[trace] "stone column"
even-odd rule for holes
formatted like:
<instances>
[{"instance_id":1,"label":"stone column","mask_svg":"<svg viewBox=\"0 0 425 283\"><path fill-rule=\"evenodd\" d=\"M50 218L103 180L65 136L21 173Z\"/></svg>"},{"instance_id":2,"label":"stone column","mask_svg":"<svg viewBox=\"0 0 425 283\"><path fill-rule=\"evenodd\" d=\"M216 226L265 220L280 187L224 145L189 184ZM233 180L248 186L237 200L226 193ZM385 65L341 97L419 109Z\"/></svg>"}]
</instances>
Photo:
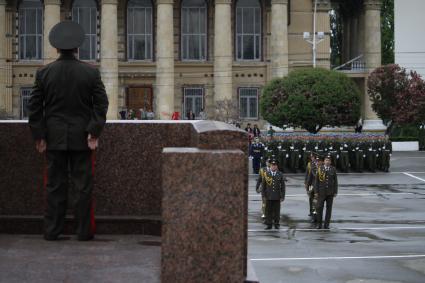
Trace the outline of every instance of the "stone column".
<instances>
[{"instance_id":1,"label":"stone column","mask_svg":"<svg viewBox=\"0 0 425 283\"><path fill-rule=\"evenodd\" d=\"M51 46L48 38L51 28L56 24L60 22L60 8L61 0L44 0L44 20L43 43L43 52L44 64L50 63L55 60L59 56L55 48Z\"/></svg>"},{"instance_id":2,"label":"stone column","mask_svg":"<svg viewBox=\"0 0 425 283\"><path fill-rule=\"evenodd\" d=\"M216 0L215 3L214 28L214 102L232 99L233 88L232 87L232 68L233 62L231 20L231 0Z\"/></svg>"},{"instance_id":3,"label":"stone column","mask_svg":"<svg viewBox=\"0 0 425 283\"><path fill-rule=\"evenodd\" d=\"M172 114L174 111L174 62L173 11L173 0L157 0L157 25L156 48L156 91L155 95L156 107L155 111L156 113L156 118L164 120L171 119Z\"/></svg>"},{"instance_id":4,"label":"stone column","mask_svg":"<svg viewBox=\"0 0 425 283\"><path fill-rule=\"evenodd\" d=\"M364 56L366 67L368 73L372 72L376 68L381 66L381 19L380 15L382 2L381 0L364 0L364 20L365 24L364 35ZM383 130L385 127L372 109L370 100L366 90L365 92L364 105L364 124L363 128L366 130Z\"/></svg>"},{"instance_id":5,"label":"stone column","mask_svg":"<svg viewBox=\"0 0 425 283\"><path fill-rule=\"evenodd\" d=\"M287 15L288 11L288 0L272 0L271 3L272 4L271 11L271 50L272 78L281 77L285 77L288 73L288 19Z\"/></svg>"},{"instance_id":6,"label":"stone column","mask_svg":"<svg viewBox=\"0 0 425 283\"><path fill-rule=\"evenodd\" d=\"M6 6L6 0L0 0L0 111L6 110L6 71L7 67L6 62Z\"/></svg>"},{"instance_id":7,"label":"stone column","mask_svg":"<svg viewBox=\"0 0 425 283\"><path fill-rule=\"evenodd\" d=\"M118 119L118 46L117 23L117 8L118 0L101 0L101 22L100 51L100 69L102 78L109 100L109 106L107 115L107 119L113 120Z\"/></svg>"}]
</instances>

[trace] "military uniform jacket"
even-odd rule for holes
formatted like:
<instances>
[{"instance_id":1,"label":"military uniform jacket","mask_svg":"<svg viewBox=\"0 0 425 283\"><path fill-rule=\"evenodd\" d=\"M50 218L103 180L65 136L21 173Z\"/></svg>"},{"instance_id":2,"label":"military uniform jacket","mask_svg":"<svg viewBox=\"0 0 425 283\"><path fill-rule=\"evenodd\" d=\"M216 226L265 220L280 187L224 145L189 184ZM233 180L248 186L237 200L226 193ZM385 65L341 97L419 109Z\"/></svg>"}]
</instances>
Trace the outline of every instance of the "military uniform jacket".
<instances>
[{"instance_id":1,"label":"military uniform jacket","mask_svg":"<svg viewBox=\"0 0 425 283\"><path fill-rule=\"evenodd\" d=\"M324 197L331 195L336 195L338 192L338 184L337 177L336 168L330 165L328 170L326 170L324 165L321 166L317 168L317 172L315 178L314 192L319 195L319 198Z\"/></svg>"},{"instance_id":2,"label":"military uniform jacket","mask_svg":"<svg viewBox=\"0 0 425 283\"><path fill-rule=\"evenodd\" d=\"M253 143L251 146L251 150L250 155L254 157L252 158L261 158L263 154L264 149L264 145L261 143Z\"/></svg>"},{"instance_id":3,"label":"military uniform jacket","mask_svg":"<svg viewBox=\"0 0 425 283\"><path fill-rule=\"evenodd\" d=\"M262 184L262 195L268 200L284 200L285 198L285 183L283 174L279 171L275 171L275 177L270 169L264 175L263 173Z\"/></svg>"},{"instance_id":4,"label":"military uniform jacket","mask_svg":"<svg viewBox=\"0 0 425 283\"><path fill-rule=\"evenodd\" d=\"M262 187L261 187L263 180L264 175L269 171L269 168L267 167L262 167L261 169L260 167L259 174L256 185L256 192L258 193L262 191Z\"/></svg>"},{"instance_id":5,"label":"military uniform jacket","mask_svg":"<svg viewBox=\"0 0 425 283\"><path fill-rule=\"evenodd\" d=\"M309 186L314 185L314 180L316 173L317 169L317 165L315 162L311 162L311 160L307 165L305 179L305 185L309 187Z\"/></svg>"},{"instance_id":6,"label":"military uniform jacket","mask_svg":"<svg viewBox=\"0 0 425 283\"><path fill-rule=\"evenodd\" d=\"M48 150L88 150L87 137L89 132L93 137L99 137L104 126L108 107L108 101L104 86L101 80L99 69L78 60L72 55L61 55L59 59L45 66L38 70L28 106L29 118L29 126L35 140L46 139Z\"/></svg>"}]
</instances>

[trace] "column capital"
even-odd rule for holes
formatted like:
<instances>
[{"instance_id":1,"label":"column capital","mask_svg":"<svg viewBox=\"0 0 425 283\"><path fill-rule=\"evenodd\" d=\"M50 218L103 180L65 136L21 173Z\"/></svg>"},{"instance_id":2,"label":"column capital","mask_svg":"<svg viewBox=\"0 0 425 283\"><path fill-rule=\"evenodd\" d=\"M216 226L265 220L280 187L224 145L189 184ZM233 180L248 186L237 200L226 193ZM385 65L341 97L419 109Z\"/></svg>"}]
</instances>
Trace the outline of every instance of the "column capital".
<instances>
[{"instance_id":1,"label":"column capital","mask_svg":"<svg viewBox=\"0 0 425 283\"><path fill-rule=\"evenodd\" d=\"M330 9L331 11L331 1L329 0L317 0L317 11L321 12L326 11L327 13ZM314 9L315 1L313 0L313 11Z\"/></svg>"},{"instance_id":2,"label":"column capital","mask_svg":"<svg viewBox=\"0 0 425 283\"><path fill-rule=\"evenodd\" d=\"M365 10L381 10L382 4L382 0L364 0L363 5Z\"/></svg>"},{"instance_id":3,"label":"column capital","mask_svg":"<svg viewBox=\"0 0 425 283\"><path fill-rule=\"evenodd\" d=\"M288 0L271 0L271 4L282 4L286 5L288 4Z\"/></svg>"},{"instance_id":4,"label":"column capital","mask_svg":"<svg viewBox=\"0 0 425 283\"><path fill-rule=\"evenodd\" d=\"M101 1L101 5L108 4L114 5L118 5L118 0L101 0L100 3Z\"/></svg>"},{"instance_id":5,"label":"column capital","mask_svg":"<svg viewBox=\"0 0 425 283\"><path fill-rule=\"evenodd\" d=\"M174 4L174 0L157 0L156 3L157 5L162 4L169 4L173 5Z\"/></svg>"},{"instance_id":6,"label":"column capital","mask_svg":"<svg viewBox=\"0 0 425 283\"><path fill-rule=\"evenodd\" d=\"M6 0L0 0L0 5L7 5L7 4Z\"/></svg>"},{"instance_id":7,"label":"column capital","mask_svg":"<svg viewBox=\"0 0 425 283\"><path fill-rule=\"evenodd\" d=\"M215 0L215 4L230 4L228 5L232 4L232 0Z\"/></svg>"},{"instance_id":8,"label":"column capital","mask_svg":"<svg viewBox=\"0 0 425 283\"><path fill-rule=\"evenodd\" d=\"M44 5L61 5L61 0L44 0Z\"/></svg>"}]
</instances>

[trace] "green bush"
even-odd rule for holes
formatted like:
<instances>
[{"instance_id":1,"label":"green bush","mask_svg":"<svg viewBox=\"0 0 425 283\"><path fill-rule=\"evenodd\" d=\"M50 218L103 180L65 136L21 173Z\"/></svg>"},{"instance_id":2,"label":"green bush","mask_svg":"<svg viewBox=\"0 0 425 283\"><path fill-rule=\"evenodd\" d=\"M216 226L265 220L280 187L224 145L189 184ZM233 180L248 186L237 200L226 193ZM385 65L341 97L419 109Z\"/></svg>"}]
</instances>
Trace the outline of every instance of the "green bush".
<instances>
[{"instance_id":1,"label":"green bush","mask_svg":"<svg viewBox=\"0 0 425 283\"><path fill-rule=\"evenodd\" d=\"M393 142L397 142L414 141L418 141L418 137L410 136L411 137L407 136L401 136L399 137L390 137L390 140Z\"/></svg>"},{"instance_id":2,"label":"green bush","mask_svg":"<svg viewBox=\"0 0 425 283\"><path fill-rule=\"evenodd\" d=\"M355 83L349 78L345 74L320 68L310 68L293 71L285 78L275 79L268 83L264 89L260 102L260 108L263 118L272 124L279 127L286 125L305 129L311 133L318 133L322 127L327 126L333 127L340 126L354 126L360 117L360 92Z\"/></svg>"}]
</instances>

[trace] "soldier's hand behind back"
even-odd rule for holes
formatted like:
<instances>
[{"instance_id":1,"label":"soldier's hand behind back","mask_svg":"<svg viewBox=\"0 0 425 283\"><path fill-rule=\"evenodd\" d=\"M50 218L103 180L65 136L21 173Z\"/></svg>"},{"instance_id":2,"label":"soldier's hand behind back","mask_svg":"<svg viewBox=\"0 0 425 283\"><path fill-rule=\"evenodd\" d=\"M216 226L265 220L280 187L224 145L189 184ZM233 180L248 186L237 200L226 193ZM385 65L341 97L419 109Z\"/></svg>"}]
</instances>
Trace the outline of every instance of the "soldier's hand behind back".
<instances>
[{"instance_id":1,"label":"soldier's hand behind back","mask_svg":"<svg viewBox=\"0 0 425 283\"><path fill-rule=\"evenodd\" d=\"M36 143L36 148L39 153L43 153L46 149L47 146L46 141L47 140L42 139L41 140L37 140Z\"/></svg>"},{"instance_id":2,"label":"soldier's hand behind back","mask_svg":"<svg viewBox=\"0 0 425 283\"><path fill-rule=\"evenodd\" d=\"M95 150L98 146L98 139L94 137L89 134L87 139L88 141L88 146L91 150Z\"/></svg>"}]
</instances>

